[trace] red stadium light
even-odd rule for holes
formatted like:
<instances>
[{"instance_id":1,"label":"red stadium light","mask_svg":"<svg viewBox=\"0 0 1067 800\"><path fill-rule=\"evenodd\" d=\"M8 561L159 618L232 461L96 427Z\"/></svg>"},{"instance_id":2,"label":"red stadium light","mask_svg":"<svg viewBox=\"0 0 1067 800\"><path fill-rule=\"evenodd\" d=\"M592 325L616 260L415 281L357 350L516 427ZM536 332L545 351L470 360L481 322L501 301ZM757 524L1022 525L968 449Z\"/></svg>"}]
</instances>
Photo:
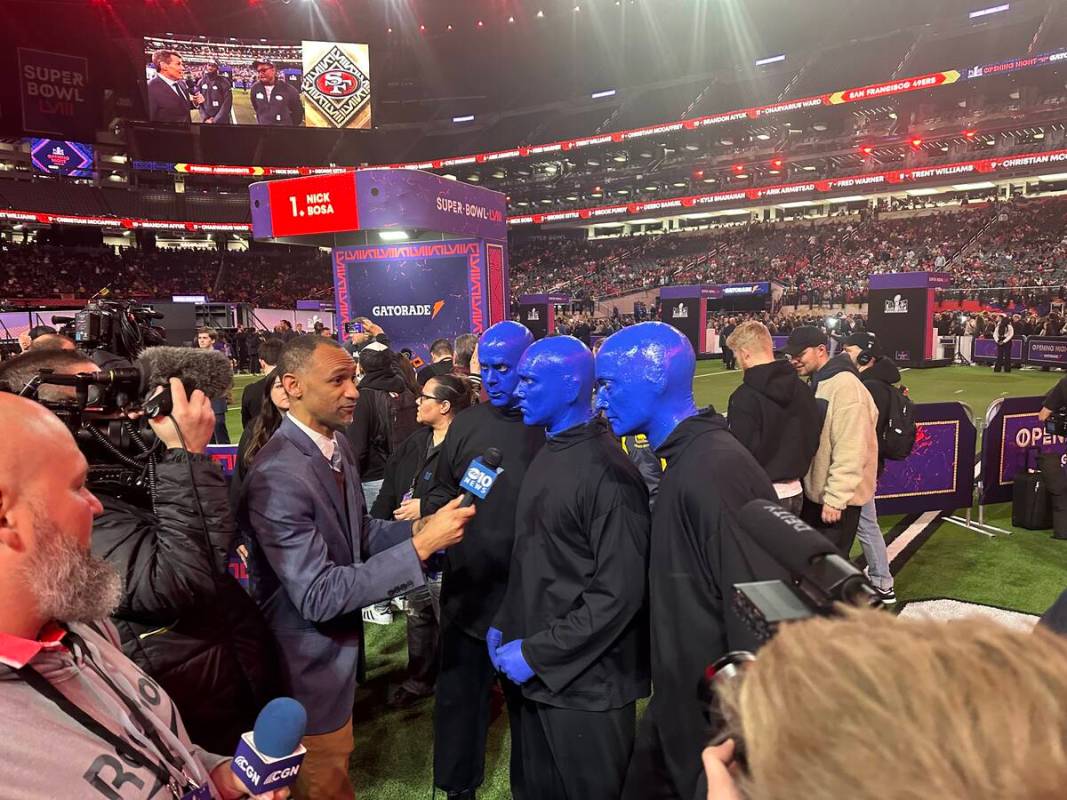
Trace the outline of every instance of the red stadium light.
<instances>
[{"instance_id":1,"label":"red stadium light","mask_svg":"<svg viewBox=\"0 0 1067 800\"><path fill-rule=\"evenodd\" d=\"M874 147L869 145L865 145L860 148L860 153L865 156L870 156L873 152Z\"/></svg>"},{"instance_id":2,"label":"red stadium light","mask_svg":"<svg viewBox=\"0 0 1067 800\"><path fill-rule=\"evenodd\" d=\"M426 31L426 28L425 24L420 24L419 28L421 33Z\"/></svg>"},{"instance_id":3,"label":"red stadium light","mask_svg":"<svg viewBox=\"0 0 1067 800\"><path fill-rule=\"evenodd\" d=\"M482 28L484 27L484 23L482 20L478 20L477 22L477 26L478 28Z\"/></svg>"},{"instance_id":4,"label":"red stadium light","mask_svg":"<svg viewBox=\"0 0 1067 800\"><path fill-rule=\"evenodd\" d=\"M916 138L911 139L911 146L916 149L920 148L923 143L923 139L919 137L914 137Z\"/></svg>"},{"instance_id":5,"label":"red stadium light","mask_svg":"<svg viewBox=\"0 0 1067 800\"><path fill-rule=\"evenodd\" d=\"M704 170L695 170L692 175L695 180L703 179L705 174Z\"/></svg>"},{"instance_id":6,"label":"red stadium light","mask_svg":"<svg viewBox=\"0 0 1067 800\"><path fill-rule=\"evenodd\" d=\"M779 158L775 158L770 162L771 166L775 169L780 169L783 165L783 159Z\"/></svg>"},{"instance_id":7,"label":"red stadium light","mask_svg":"<svg viewBox=\"0 0 1067 800\"><path fill-rule=\"evenodd\" d=\"M967 129L963 131L964 137L969 140L973 140L978 132L973 129Z\"/></svg>"},{"instance_id":8,"label":"red stadium light","mask_svg":"<svg viewBox=\"0 0 1067 800\"><path fill-rule=\"evenodd\" d=\"M452 24L448 24L447 26L447 30L450 31L454 30L453 29L453 25Z\"/></svg>"},{"instance_id":9,"label":"red stadium light","mask_svg":"<svg viewBox=\"0 0 1067 800\"><path fill-rule=\"evenodd\" d=\"M731 167L735 173L741 173L744 169L743 165L739 164L735 164Z\"/></svg>"}]
</instances>

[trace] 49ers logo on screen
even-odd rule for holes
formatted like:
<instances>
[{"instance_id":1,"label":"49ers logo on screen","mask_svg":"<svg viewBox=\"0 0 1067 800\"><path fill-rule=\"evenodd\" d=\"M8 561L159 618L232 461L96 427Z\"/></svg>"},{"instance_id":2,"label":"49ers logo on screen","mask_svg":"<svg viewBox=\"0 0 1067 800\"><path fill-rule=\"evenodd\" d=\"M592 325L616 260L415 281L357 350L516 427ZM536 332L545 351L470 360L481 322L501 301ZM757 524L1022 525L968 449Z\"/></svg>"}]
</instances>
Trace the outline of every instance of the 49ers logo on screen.
<instances>
[{"instance_id":1,"label":"49ers logo on screen","mask_svg":"<svg viewBox=\"0 0 1067 800\"><path fill-rule=\"evenodd\" d=\"M273 237L282 237L353 230L359 227L354 173L308 177L298 179L271 181L268 186L272 232Z\"/></svg>"},{"instance_id":2,"label":"49ers logo on screen","mask_svg":"<svg viewBox=\"0 0 1067 800\"><path fill-rule=\"evenodd\" d=\"M354 93L360 86L360 78L353 73L342 69L333 69L319 75L315 82L316 88L324 94L336 97L344 97Z\"/></svg>"}]
</instances>

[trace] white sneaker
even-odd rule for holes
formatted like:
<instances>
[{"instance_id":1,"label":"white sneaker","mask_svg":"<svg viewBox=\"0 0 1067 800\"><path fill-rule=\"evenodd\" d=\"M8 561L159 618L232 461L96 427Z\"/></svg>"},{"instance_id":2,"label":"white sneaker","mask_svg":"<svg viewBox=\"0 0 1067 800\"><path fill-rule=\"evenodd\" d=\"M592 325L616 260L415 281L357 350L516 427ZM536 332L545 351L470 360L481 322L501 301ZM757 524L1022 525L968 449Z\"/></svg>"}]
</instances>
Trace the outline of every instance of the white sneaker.
<instances>
[{"instance_id":1,"label":"white sneaker","mask_svg":"<svg viewBox=\"0 0 1067 800\"><path fill-rule=\"evenodd\" d=\"M393 621L393 617L391 607L389 602L383 602L364 608L362 612L362 617L364 622L382 625L390 625Z\"/></svg>"}]
</instances>

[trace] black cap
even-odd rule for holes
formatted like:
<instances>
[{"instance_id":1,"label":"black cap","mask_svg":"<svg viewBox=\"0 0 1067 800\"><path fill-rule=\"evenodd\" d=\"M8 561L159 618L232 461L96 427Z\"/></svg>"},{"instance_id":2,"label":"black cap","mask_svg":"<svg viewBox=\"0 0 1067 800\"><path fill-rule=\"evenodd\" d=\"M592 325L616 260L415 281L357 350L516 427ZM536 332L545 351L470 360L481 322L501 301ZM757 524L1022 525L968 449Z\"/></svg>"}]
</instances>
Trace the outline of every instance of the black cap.
<instances>
[{"instance_id":1,"label":"black cap","mask_svg":"<svg viewBox=\"0 0 1067 800\"><path fill-rule=\"evenodd\" d=\"M827 344L827 335L823 329L812 326L802 326L793 330L789 336L787 344L782 351L791 357L795 357L808 348Z\"/></svg>"},{"instance_id":2,"label":"black cap","mask_svg":"<svg viewBox=\"0 0 1067 800\"><path fill-rule=\"evenodd\" d=\"M874 333L864 332L856 332L845 338L841 343L842 347L853 346L857 346L862 350L872 354L877 355L877 341Z\"/></svg>"},{"instance_id":3,"label":"black cap","mask_svg":"<svg viewBox=\"0 0 1067 800\"><path fill-rule=\"evenodd\" d=\"M260 65L268 65L275 68L275 64L271 60L267 59L257 59L252 62L252 68L257 70Z\"/></svg>"}]
</instances>

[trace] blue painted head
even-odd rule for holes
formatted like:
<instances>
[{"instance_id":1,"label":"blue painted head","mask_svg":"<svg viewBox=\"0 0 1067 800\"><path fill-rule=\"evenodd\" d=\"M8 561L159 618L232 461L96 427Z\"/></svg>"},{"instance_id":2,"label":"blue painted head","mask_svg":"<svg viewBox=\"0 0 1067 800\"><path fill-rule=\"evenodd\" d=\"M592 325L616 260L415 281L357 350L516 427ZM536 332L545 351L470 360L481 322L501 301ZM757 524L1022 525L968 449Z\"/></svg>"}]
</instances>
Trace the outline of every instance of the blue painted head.
<instances>
[{"instance_id":1,"label":"blue painted head","mask_svg":"<svg viewBox=\"0 0 1067 800\"><path fill-rule=\"evenodd\" d=\"M533 343L533 336L525 326L513 321L503 321L488 328L481 336L478 346L478 357L481 367L482 384L492 405L499 408L515 408L514 392L518 382L517 367L524 352Z\"/></svg>"},{"instance_id":2,"label":"blue painted head","mask_svg":"<svg viewBox=\"0 0 1067 800\"><path fill-rule=\"evenodd\" d=\"M575 426L589 421L592 417L592 398L594 383L594 359L589 349L579 340L570 336L557 336L537 341L527 349L518 367L519 380L515 393L525 424L545 426L550 435L555 435Z\"/></svg>"},{"instance_id":3,"label":"blue painted head","mask_svg":"<svg viewBox=\"0 0 1067 800\"><path fill-rule=\"evenodd\" d=\"M660 446L682 420L697 413L692 391L695 368L695 354L689 340L674 327L660 322L646 322L622 329L605 340L596 357L596 409L603 412L617 436L645 433L654 448Z\"/></svg>"}]
</instances>

